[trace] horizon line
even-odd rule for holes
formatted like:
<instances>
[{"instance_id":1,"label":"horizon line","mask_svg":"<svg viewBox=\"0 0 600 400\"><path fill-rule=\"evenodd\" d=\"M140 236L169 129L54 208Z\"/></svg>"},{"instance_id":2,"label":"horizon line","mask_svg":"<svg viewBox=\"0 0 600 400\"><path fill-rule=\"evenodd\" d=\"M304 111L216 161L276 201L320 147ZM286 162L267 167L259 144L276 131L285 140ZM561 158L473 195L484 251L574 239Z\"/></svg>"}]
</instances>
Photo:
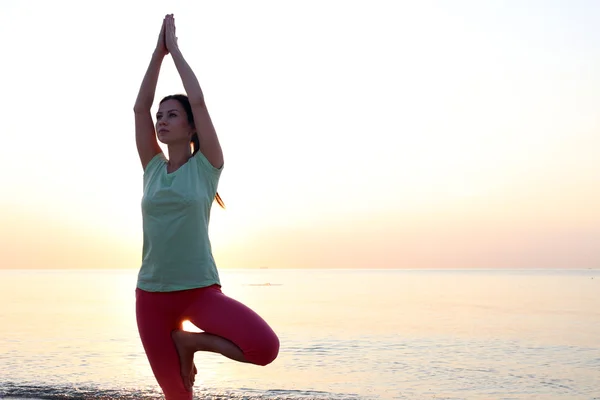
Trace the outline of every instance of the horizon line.
<instances>
[{"instance_id":1,"label":"horizon line","mask_svg":"<svg viewBox=\"0 0 600 400\"><path fill-rule=\"evenodd\" d=\"M257 270L261 271L270 270L287 270L285 271L299 270L303 271L310 270L336 270L359 271L457 271L488 270L518 271L535 270L552 270L561 271L565 270L574 271L590 271L600 270L600 266L596 267L464 267L460 268L450 267L439 267L435 268L429 267L412 268L408 267L386 268L355 268L333 267L314 267L296 268L276 267L219 267L218 270ZM139 270L139 267L114 267L92 268L6 268L0 267L0 271L99 271L130 270L132 271Z\"/></svg>"}]
</instances>

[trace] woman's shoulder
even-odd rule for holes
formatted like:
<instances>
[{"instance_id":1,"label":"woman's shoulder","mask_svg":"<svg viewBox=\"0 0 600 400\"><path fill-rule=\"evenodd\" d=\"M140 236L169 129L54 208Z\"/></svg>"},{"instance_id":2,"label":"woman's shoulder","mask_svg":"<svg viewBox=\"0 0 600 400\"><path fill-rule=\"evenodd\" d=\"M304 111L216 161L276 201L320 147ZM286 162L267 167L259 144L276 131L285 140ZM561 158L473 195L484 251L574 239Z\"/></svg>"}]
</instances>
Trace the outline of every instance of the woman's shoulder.
<instances>
[{"instance_id":1,"label":"woman's shoulder","mask_svg":"<svg viewBox=\"0 0 600 400\"><path fill-rule=\"evenodd\" d=\"M216 177L220 176L223 169L224 165L221 165L220 168L217 168L211 164L201 151L197 151L192 157L195 161L198 167L201 171L206 172Z\"/></svg>"},{"instance_id":2,"label":"woman's shoulder","mask_svg":"<svg viewBox=\"0 0 600 400\"><path fill-rule=\"evenodd\" d=\"M164 167L167 162L167 160L163 152L161 151L154 156L148 163L145 168L143 174L143 178L146 183L149 180L158 172Z\"/></svg>"},{"instance_id":3,"label":"woman's shoulder","mask_svg":"<svg viewBox=\"0 0 600 400\"><path fill-rule=\"evenodd\" d=\"M167 161L166 157L162 151L161 151L152 157L152 158L145 167L144 172L145 173L157 168L157 166L163 165L163 164L167 162Z\"/></svg>"}]
</instances>

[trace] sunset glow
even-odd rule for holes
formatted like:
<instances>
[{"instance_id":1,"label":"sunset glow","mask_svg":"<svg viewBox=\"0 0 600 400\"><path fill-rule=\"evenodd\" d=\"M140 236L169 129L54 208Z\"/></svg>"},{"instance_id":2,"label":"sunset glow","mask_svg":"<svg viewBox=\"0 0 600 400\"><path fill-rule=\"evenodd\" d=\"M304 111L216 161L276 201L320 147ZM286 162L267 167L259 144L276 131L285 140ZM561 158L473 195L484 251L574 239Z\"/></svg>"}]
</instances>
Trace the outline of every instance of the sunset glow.
<instances>
[{"instance_id":1,"label":"sunset glow","mask_svg":"<svg viewBox=\"0 0 600 400\"><path fill-rule=\"evenodd\" d=\"M0 32L5 39L4 53L11 59L2 65L0 106L4 113L0 151L4 166L0 214L0 241L3 255L0 268L140 268L142 232L140 207L142 172L134 143L133 104L165 13L172 12L177 19L180 48L199 78L226 157L219 190L228 209L212 208L211 235L217 265L228 268L600 268L600 170L599 166L600 32L595 22L600 13L599 3L578 1L560 6L539 1L503 7L492 2L315 2L289 3L276 1L205 3L121 2L116 6L90 6L86 3L7 1L0 6L4 20ZM153 112L160 97L184 90L169 56L162 66Z\"/></svg>"}]
</instances>

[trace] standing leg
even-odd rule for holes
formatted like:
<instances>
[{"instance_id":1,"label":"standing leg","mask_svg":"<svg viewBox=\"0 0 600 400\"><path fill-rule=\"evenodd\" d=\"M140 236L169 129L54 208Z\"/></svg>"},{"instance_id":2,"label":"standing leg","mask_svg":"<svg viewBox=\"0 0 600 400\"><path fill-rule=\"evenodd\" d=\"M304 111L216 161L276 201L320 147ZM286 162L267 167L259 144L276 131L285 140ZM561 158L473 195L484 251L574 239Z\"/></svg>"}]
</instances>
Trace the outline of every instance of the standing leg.
<instances>
[{"instance_id":1,"label":"standing leg","mask_svg":"<svg viewBox=\"0 0 600 400\"><path fill-rule=\"evenodd\" d=\"M168 305L175 298L169 293L151 293L137 289L136 294L136 314L139 334L146 354L155 377L165 396L165 400L192 400L191 386L188 391L181 380L179 358L171 336L171 331L180 328L180 318Z\"/></svg>"},{"instance_id":2,"label":"standing leg","mask_svg":"<svg viewBox=\"0 0 600 400\"><path fill-rule=\"evenodd\" d=\"M243 304L224 295L218 286L213 286L198 290L194 300L186 310L183 317L188 319L204 332L196 333L177 331L172 334L180 359L181 373L185 386L189 388L190 382L185 380L192 366L193 355L195 351L209 351L219 353L234 360L264 366L269 364L277 357L280 345L278 337L267 323L255 312Z\"/></svg>"}]
</instances>

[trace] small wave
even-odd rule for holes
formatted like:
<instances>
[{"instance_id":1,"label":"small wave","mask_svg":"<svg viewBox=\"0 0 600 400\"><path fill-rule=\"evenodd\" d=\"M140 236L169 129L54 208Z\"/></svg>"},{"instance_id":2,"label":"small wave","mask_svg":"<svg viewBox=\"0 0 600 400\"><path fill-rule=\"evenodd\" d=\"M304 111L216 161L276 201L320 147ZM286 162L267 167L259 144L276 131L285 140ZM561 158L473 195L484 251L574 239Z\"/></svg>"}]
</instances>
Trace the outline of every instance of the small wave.
<instances>
[{"instance_id":1,"label":"small wave","mask_svg":"<svg viewBox=\"0 0 600 400\"><path fill-rule=\"evenodd\" d=\"M262 283L248 284L243 285L245 286L282 286L282 284L276 283L270 283L266 282L268 283Z\"/></svg>"},{"instance_id":2,"label":"small wave","mask_svg":"<svg viewBox=\"0 0 600 400\"><path fill-rule=\"evenodd\" d=\"M83 387L77 387L66 385L61 386L39 385L31 384L25 385L10 383L0 383L0 398L7 400L11 399L19 400L116 400L163 399L163 395L157 390L150 390L122 389L118 390L104 389L91 386ZM239 400L271 400L357 400L361 397L350 395L343 395L319 391L299 390L256 390L243 388L238 390L226 391L219 391L208 389L195 389L194 399L224 400L228 399Z\"/></svg>"}]
</instances>

